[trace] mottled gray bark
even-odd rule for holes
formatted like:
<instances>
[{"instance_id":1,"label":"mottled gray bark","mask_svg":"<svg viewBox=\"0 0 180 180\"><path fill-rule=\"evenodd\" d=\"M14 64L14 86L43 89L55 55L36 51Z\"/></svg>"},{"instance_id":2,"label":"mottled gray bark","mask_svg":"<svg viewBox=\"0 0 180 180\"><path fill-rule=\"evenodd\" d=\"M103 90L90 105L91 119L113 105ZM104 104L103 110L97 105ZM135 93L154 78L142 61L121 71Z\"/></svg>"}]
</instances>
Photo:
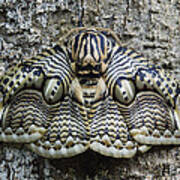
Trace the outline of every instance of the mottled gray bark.
<instances>
[{"instance_id":1,"label":"mottled gray bark","mask_svg":"<svg viewBox=\"0 0 180 180\"><path fill-rule=\"evenodd\" d=\"M107 180L112 179L116 180L121 179L180 179L180 147L155 147L145 154L137 154L133 159L114 159L102 156L90 151L75 157L68 159L50 160L42 158L31 152L22 146L0 143L0 179L16 179L20 180L25 179L46 179L44 180L71 179L83 179ZM177 0L129 0L84 0L85 14L83 21L84 25L88 27L93 26L110 28L116 32L121 40L122 44L132 48L144 55L146 57L153 60L157 64L161 64L167 69L174 72L180 80L180 2ZM29 0L0 0L0 57L1 69L5 70L14 63L26 57L31 57L44 48L50 46L71 29L77 26L78 15L82 8L80 1L66 0L37 0L33 1Z\"/></svg>"}]
</instances>

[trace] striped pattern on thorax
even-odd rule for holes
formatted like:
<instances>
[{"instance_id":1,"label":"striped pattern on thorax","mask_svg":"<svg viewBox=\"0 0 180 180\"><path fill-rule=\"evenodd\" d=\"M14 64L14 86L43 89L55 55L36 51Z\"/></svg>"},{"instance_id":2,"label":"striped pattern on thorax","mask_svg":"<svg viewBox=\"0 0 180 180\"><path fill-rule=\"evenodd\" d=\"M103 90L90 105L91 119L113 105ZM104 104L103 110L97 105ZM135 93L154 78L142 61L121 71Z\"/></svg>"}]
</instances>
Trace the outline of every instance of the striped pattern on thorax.
<instances>
[{"instance_id":1,"label":"striped pattern on thorax","mask_svg":"<svg viewBox=\"0 0 180 180\"><path fill-rule=\"evenodd\" d=\"M107 45L106 47L107 42L107 38L102 34L96 33L98 32L88 31L90 32L87 31L80 33L76 36L73 38L72 45L72 58L79 61L88 58L86 57L90 57L96 62L100 62L100 61L105 59L107 55Z\"/></svg>"}]
</instances>

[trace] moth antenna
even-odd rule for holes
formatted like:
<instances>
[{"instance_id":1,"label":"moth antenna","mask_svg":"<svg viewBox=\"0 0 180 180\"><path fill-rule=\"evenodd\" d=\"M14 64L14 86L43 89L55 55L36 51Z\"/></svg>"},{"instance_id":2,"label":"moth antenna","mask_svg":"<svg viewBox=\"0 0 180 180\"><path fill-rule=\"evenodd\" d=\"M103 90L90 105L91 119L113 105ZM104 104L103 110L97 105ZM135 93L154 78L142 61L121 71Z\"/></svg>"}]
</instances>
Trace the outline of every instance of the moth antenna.
<instances>
[{"instance_id":1,"label":"moth antenna","mask_svg":"<svg viewBox=\"0 0 180 180\"><path fill-rule=\"evenodd\" d=\"M81 2L79 10L78 24L78 27L84 27L83 23L84 13L84 0L81 0Z\"/></svg>"},{"instance_id":2,"label":"moth antenna","mask_svg":"<svg viewBox=\"0 0 180 180\"><path fill-rule=\"evenodd\" d=\"M97 12L100 13L99 4L99 0L96 0L96 2Z\"/></svg>"}]
</instances>

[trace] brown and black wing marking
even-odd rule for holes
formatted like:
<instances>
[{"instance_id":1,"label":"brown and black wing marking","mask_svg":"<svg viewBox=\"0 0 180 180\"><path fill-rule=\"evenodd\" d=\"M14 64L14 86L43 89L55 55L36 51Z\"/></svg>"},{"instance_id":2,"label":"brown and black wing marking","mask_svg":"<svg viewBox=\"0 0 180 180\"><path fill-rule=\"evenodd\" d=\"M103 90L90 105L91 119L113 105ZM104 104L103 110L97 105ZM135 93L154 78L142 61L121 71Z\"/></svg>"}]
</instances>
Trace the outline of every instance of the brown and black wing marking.
<instances>
[{"instance_id":1,"label":"brown and black wing marking","mask_svg":"<svg viewBox=\"0 0 180 180\"><path fill-rule=\"evenodd\" d=\"M139 151L146 151L149 145L161 145L180 144L180 113L179 106L180 88L177 80L171 75L160 67L156 66L151 62L136 53L132 50L121 47L117 47L114 52L111 61L105 74L105 80L110 94L116 101L126 124L128 130L127 131L134 140L139 143Z\"/></svg>"}]
</instances>

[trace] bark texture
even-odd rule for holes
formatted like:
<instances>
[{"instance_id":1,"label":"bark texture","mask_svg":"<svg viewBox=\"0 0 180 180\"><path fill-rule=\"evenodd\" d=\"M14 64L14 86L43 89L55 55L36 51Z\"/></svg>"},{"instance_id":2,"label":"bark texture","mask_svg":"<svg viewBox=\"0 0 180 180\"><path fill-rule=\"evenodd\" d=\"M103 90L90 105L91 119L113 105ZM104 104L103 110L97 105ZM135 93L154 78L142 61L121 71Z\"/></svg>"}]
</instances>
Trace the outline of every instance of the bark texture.
<instances>
[{"instance_id":1,"label":"bark texture","mask_svg":"<svg viewBox=\"0 0 180 180\"><path fill-rule=\"evenodd\" d=\"M114 159L102 156L90 151L69 159L50 160L39 157L22 146L0 143L0 179L33 180L39 179L46 180L92 180L98 180L141 179L171 179L176 180L180 179L180 147L155 147L145 154L137 154L133 159ZM84 0L85 14L83 20L84 26L88 27L93 26L110 28L116 32L120 38L123 45L134 49L153 61L157 64L161 64L165 68L175 73L177 78L180 80L180 0L90 0ZM10 66L24 58L33 56L45 48L52 45L72 28L77 27L78 16L82 9L82 5L80 0L75 1L71 0L0 0L0 61L1 67L0 71L1 75Z\"/></svg>"}]
</instances>

